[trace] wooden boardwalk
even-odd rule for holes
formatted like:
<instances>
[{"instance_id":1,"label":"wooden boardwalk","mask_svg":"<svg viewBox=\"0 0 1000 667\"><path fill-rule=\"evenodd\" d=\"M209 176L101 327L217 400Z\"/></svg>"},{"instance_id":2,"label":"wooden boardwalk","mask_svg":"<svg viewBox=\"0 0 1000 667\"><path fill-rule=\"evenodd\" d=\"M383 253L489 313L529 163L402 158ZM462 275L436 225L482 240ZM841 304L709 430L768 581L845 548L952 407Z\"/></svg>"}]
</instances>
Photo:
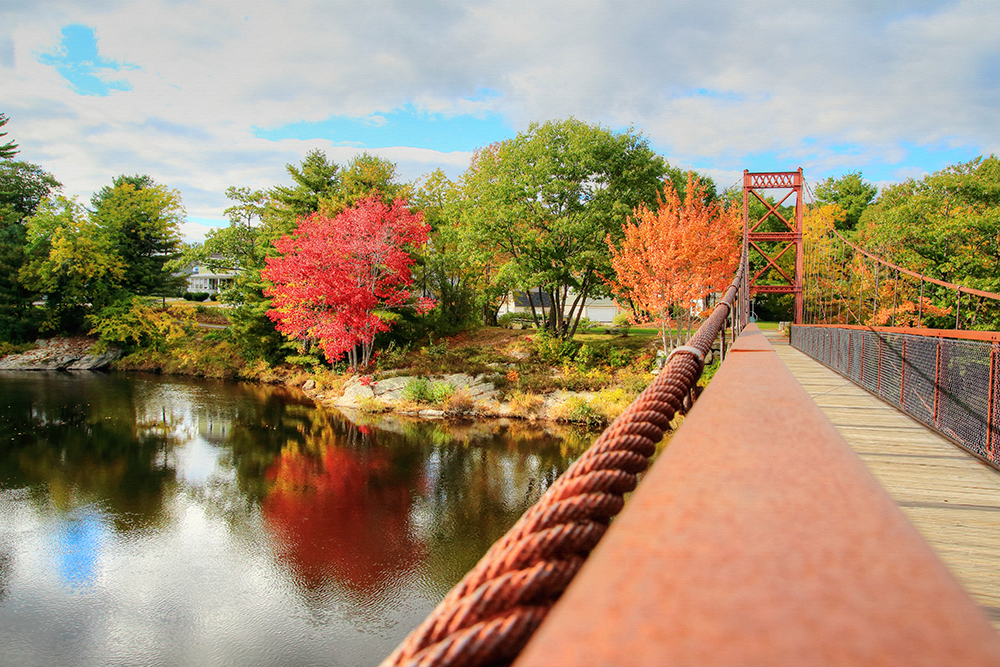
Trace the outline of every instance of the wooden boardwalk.
<instances>
[{"instance_id":1,"label":"wooden boardwalk","mask_svg":"<svg viewBox=\"0 0 1000 667\"><path fill-rule=\"evenodd\" d=\"M802 385L971 595L983 608L996 627L1000 628L1000 473L957 446L791 346L785 336L774 331L765 331L766 336L783 362Z\"/></svg>"}]
</instances>

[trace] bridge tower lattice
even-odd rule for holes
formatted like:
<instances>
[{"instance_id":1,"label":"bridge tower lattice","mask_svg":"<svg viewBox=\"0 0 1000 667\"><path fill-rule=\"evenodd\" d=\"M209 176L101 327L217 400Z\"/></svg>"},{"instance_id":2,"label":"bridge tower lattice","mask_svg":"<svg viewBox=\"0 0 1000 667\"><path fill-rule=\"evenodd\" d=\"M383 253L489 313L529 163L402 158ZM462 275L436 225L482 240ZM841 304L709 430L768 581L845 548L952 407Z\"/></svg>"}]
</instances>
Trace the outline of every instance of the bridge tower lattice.
<instances>
[{"instance_id":1,"label":"bridge tower lattice","mask_svg":"<svg viewBox=\"0 0 1000 667\"><path fill-rule=\"evenodd\" d=\"M801 324L803 317L803 173L801 168L794 172L768 172L752 173L745 169L743 183L743 246L748 260L755 253L764 259L764 266L752 275L749 270L744 273L744 285L743 294L765 293L794 294L794 324ZM751 195L766 207L767 211L758 219L750 221L750 201ZM795 254L793 275L779 265L779 260L792 248ZM759 231L766 220L773 216L778 219L785 229L781 231ZM790 220L779 210L793 194L795 198L794 220ZM779 190L780 199L774 205L757 192L766 190ZM777 272L780 282L776 284L764 284L758 281L764 276L773 276L771 269ZM778 243L777 248L765 250L763 243Z\"/></svg>"}]
</instances>

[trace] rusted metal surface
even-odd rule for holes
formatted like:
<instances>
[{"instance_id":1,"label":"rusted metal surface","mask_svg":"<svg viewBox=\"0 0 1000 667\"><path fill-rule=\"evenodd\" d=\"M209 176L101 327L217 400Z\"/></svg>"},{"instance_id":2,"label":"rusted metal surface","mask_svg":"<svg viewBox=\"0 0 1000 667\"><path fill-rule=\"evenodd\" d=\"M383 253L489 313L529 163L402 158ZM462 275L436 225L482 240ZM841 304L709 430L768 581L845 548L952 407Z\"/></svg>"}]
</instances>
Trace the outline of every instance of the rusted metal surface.
<instances>
[{"instance_id":1,"label":"rusted metal surface","mask_svg":"<svg viewBox=\"0 0 1000 667\"><path fill-rule=\"evenodd\" d=\"M412 633L382 662L382 667L467 667L504 665L513 660L558 599L624 504L623 495L632 491L674 414L690 409L707 354L734 312L734 304L742 303L740 292L746 265L744 253L738 272L721 302L685 346L676 348L655 380L487 553Z\"/></svg>"},{"instance_id":2,"label":"rusted metal surface","mask_svg":"<svg viewBox=\"0 0 1000 667\"><path fill-rule=\"evenodd\" d=\"M726 361L608 533L515 663L519 667L562 665L768 665L1000 665L1000 637L779 360L752 324L730 351Z\"/></svg>"},{"instance_id":3,"label":"rusted metal surface","mask_svg":"<svg viewBox=\"0 0 1000 667\"><path fill-rule=\"evenodd\" d=\"M749 254L751 249L765 260L764 266L753 275L748 274L747 285L750 293L793 293L795 300L794 323L802 324L803 304L803 191L804 182L801 169L795 172L776 172L754 173L744 170L743 190L744 233L743 238L744 252ZM749 205L751 196L765 207L766 213L756 220L750 220ZM778 231L757 231L765 222L771 218L779 220L785 229ZM775 205L757 192L766 190L777 190L786 191ZM783 283L764 285L757 282L763 275L775 270ZM794 261L791 274L779 265L778 260L794 249ZM793 195L795 199L793 220L786 218L779 209ZM784 244L776 253L759 245L766 242Z\"/></svg>"}]
</instances>

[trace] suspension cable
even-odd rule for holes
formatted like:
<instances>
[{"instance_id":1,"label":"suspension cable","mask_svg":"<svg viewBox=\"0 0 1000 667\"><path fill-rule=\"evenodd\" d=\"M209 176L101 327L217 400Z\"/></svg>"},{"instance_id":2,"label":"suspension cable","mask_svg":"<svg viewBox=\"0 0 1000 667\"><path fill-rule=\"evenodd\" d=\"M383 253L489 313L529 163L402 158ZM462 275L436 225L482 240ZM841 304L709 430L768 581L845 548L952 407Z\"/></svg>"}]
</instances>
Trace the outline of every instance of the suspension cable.
<instances>
[{"instance_id":1,"label":"suspension cable","mask_svg":"<svg viewBox=\"0 0 1000 667\"><path fill-rule=\"evenodd\" d=\"M748 255L743 251L737 273L723 298L686 344L674 350L655 380L596 440L446 596L434 611L383 662L381 667L471 667L508 664L516 657L580 568L624 503L623 495L633 490L674 415L690 408L696 396L696 383L702 372L706 356L731 315L734 323L734 339L746 317L737 311L747 302L742 290Z\"/></svg>"}]
</instances>

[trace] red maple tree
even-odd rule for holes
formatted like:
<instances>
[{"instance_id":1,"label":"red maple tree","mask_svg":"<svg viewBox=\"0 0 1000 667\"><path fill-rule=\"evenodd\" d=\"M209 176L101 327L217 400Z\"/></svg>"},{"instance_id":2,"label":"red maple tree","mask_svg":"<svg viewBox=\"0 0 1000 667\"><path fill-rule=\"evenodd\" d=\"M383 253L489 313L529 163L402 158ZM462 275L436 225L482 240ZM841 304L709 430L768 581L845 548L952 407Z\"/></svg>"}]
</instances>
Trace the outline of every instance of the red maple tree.
<instances>
[{"instance_id":1,"label":"red maple tree","mask_svg":"<svg viewBox=\"0 0 1000 667\"><path fill-rule=\"evenodd\" d=\"M619 248L614 245L609 234L607 241L617 279L609 284L617 296L632 303L660 327L664 352L668 350L668 333L672 341L673 315L689 319L697 301L716 291L724 289L732 277L739 259L738 228L738 213L735 206L726 207L716 202L706 203L706 186L689 172L683 201L668 179L656 212L641 206L623 227L624 237Z\"/></svg>"},{"instance_id":2,"label":"red maple tree","mask_svg":"<svg viewBox=\"0 0 1000 667\"><path fill-rule=\"evenodd\" d=\"M409 289L412 283L410 268L414 261L409 251L427 243L429 227L424 224L421 213L412 213L402 198L386 205L376 193L332 218L316 213L302 219L293 234L274 241L280 256L268 258L262 276L273 284L264 292L273 299L268 315L282 333L293 337L318 339L328 359L335 362L347 354L352 368L367 366L371 361L375 334L390 329L388 309L411 306L424 313L434 305L431 299L417 299Z\"/></svg>"}]
</instances>

